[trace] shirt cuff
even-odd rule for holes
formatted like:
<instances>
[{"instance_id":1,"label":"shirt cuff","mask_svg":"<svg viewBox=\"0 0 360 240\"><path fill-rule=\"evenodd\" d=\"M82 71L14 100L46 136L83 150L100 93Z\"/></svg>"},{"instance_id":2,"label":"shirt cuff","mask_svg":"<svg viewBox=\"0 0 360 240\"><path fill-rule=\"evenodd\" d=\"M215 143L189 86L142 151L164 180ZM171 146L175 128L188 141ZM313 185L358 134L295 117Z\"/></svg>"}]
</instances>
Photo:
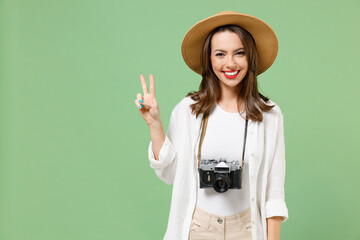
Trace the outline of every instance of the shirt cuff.
<instances>
[{"instance_id":1,"label":"shirt cuff","mask_svg":"<svg viewBox=\"0 0 360 240\"><path fill-rule=\"evenodd\" d=\"M288 209L287 209L285 201L278 199L276 200L272 200L266 201L265 206L266 212L265 217L268 218L275 216L279 216L283 217L282 222L285 222L288 218Z\"/></svg>"},{"instance_id":2,"label":"shirt cuff","mask_svg":"<svg viewBox=\"0 0 360 240\"><path fill-rule=\"evenodd\" d=\"M158 160L155 159L153 150L152 146L152 142L151 140L148 149L148 157L150 162L150 166L155 169L160 169L165 167L171 163L174 160L176 153L175 149L169 138L165 134L165 140L160 150Z\"/></svg>"}]
</instances>

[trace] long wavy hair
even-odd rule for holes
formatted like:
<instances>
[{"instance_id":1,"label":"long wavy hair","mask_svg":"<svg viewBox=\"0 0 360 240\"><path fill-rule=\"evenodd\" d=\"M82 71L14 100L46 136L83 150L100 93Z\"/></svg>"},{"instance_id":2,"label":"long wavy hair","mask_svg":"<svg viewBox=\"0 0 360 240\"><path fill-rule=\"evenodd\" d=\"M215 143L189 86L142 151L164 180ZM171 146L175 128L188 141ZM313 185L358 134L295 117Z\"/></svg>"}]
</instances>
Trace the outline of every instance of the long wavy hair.
<instances>
[{"instance_id":1,"label":"long wavy hair","mask_svg":"<svg viewBox=\"0 0 360 240\"><path fill-rule=\"evenodd\" d=\"M257 75L258 55L255 42L251 34L241 27L236 25L224 25L216 28L208 35L204 43L201 55L201 62L203 70L202 75L202 80L199 87L199 91L194 91L190 92L185 96L189 96L196 102L190 105L193 114L196 114L196 119L202 112L205 116L209 114L212 107L216 101L220 99L221 91L220 81L213 70L211 62L211 41L214 34L218 32L230 31L236 33L239 37L244 47L246 56L248 61L248 70L243 80L239 84L238 91L239 100L238 105L239 113L240 115L240 101L244 101L246 114L247 118L256 121L262 121L263 117L262 112L266 112L272 109L275 105L267 105L266 103L269 99L261 94L258 90Z\"/></svg>"}]
</instances>

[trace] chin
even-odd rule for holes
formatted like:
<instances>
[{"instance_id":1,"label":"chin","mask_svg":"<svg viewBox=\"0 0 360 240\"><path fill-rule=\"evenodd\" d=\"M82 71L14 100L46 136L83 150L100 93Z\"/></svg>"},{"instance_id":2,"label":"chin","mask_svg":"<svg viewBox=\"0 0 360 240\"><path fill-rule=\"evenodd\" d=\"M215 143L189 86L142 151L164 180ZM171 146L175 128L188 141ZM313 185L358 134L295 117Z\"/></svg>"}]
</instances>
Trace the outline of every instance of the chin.
<instances>
[{"instance_id":1,"label":"chin","mask_svg":"<svg viewBox=\"0 0 360 240\"><path fill-rule=\"evenodd\" d=\"M235 82L237 83L227 84L223 83L224 86L225 84L225 86L233 88L238 86L240 83L241 82Z\"/></svg>"}]
</instances>

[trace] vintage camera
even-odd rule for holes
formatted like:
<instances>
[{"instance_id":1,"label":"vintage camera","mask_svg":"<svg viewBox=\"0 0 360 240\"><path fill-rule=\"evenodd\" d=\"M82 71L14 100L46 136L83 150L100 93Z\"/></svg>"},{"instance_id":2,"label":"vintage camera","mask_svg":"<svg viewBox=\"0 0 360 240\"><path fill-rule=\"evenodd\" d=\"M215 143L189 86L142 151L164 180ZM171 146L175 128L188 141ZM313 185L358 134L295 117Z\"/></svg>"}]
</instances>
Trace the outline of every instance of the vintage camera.
<instances>
[{"instance_id":1,"label":"vintage camera","mask_svg":"<svg viewBox=\"0 0 360 240\"><path fill-rule=\"evenodd\" d=\"M200 164L198 169L199 173L200 183L200 188L206 188L213 187L216 192L223 193L230 189L241 189L242 183L242 169L240 161L236 161L226 162L226 160L221 159L218 161L213 159L211 160L200 160Z\"/></svg>"}]
</instances>

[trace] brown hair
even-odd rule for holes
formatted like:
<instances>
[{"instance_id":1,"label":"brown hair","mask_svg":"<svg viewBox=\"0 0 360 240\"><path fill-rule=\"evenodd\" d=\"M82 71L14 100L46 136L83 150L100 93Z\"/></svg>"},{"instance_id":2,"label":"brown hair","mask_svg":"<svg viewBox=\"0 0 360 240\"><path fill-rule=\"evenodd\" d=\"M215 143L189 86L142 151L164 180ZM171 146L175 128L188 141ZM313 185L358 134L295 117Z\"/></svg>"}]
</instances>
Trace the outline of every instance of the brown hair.
<instances>
[{"instance_id":1,"label":"brown hair","mask_svg":"<svg viewBox=\"0 0 360 240\"><path fill-rule=\"evenodd\" d=\"M254 39L249 32L237 25L225 25L216 28L208 35L204 43L201 56L201 62L203 69L202 76L202 80L199 87L199 91L193 91L188 93L187 96L190 96L196 103L191 104L192 113L196 114L196 118L202 113L207 116L210 112L211 108L220 97L221 93L219 80L213 71L210 58L211 54L211 40L214 34L218 32L230 31L236 33L239 37L244 47L246 56L248 60L248 70L243 80L239 84L239 91L238 95L241 100L245 102L245 106L246 116L253 121L263 121L262 111L266 112L272 109L274 105L271 106L264 103L270 99L258 92L257 77L257 71L258 55Z\"/></svg>"}]
</instances>

